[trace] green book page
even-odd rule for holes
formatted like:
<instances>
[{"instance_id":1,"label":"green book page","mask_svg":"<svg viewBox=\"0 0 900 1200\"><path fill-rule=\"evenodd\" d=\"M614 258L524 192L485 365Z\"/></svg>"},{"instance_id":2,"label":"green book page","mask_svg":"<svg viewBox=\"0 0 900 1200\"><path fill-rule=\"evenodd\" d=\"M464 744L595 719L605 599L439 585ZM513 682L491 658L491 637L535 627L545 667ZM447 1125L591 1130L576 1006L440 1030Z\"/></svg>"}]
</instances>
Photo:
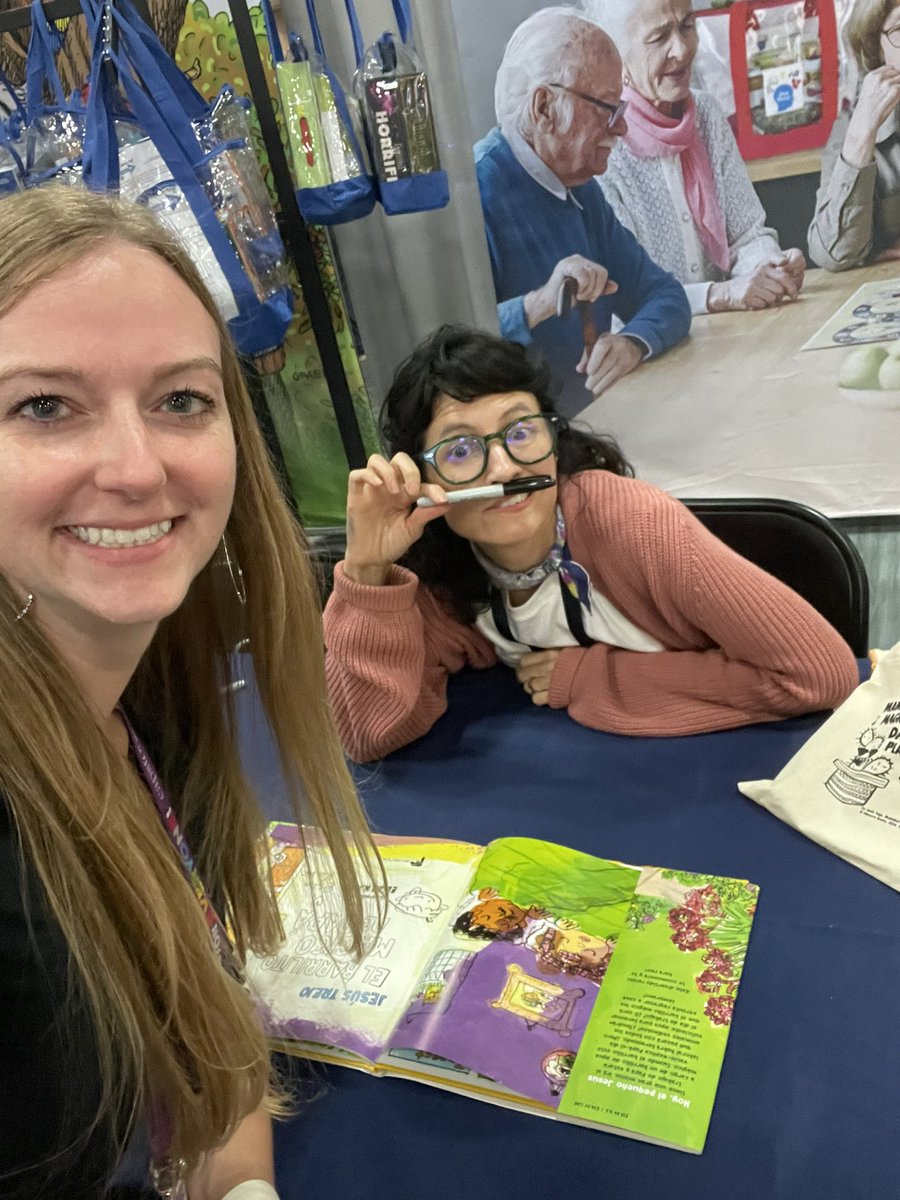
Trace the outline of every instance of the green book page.
<instances>
[{"instance_id":1,"label":"green book page","mask_svg":"<svg viewBox=\"0 0 900 1200\"><path fill-rule=\"evenodd\" d=\"M701 1152L706 1138L756 902L758 888L745 881L680 872L651 870L644 871L558 1106L560 1115L609 1126L643 1138Z\"/></svg>"},{"instance_id":2,"label":"green book page","mask_svg":"<svg viewBox=\"0 0 900 1200\"><path fill-rule=\"evenodd\" d=\"M471 886L474 893L488 889L525 909L538 905L552 913L555 918L572 922L589 934L604 938L615 937L626 919L640 873L638 869L616 862L600 859L566 847L529 838L509 837L490 842L481 860Z\"/></svg>"}]
</instances>

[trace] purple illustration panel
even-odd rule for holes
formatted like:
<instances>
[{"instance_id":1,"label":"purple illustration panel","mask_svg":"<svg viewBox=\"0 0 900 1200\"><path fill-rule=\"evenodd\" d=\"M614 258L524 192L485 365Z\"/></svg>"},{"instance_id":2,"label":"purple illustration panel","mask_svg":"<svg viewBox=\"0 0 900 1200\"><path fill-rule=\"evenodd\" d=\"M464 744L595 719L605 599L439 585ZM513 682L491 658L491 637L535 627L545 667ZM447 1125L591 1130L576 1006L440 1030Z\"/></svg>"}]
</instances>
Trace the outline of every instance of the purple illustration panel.
<instances>
[{"instance_id":1,"label":"purple illustration panel","mask_svg":"<svg viewBox=\"0 0 900 1200\"><path fill-rule=\"evenodd\" d=\"M467 960L464 971L458 972L437 1020L424 1011L411 1008L395 1033L394 1045L424 1050L460 1063L487 1076L524 1095L556 1107L599 991L591 980L561 972L550 973L538 966L536 954L525 945L500 940L490 943Z\"/></svg>"}]
</instances>

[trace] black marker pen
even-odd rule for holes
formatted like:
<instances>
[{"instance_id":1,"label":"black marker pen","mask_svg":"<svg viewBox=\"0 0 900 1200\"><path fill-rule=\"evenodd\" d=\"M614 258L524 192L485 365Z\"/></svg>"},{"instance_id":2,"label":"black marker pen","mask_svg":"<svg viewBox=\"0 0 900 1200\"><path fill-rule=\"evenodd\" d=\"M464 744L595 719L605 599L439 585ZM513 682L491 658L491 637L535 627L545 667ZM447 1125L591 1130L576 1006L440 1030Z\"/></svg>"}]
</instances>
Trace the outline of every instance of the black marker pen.
<instances>
[{"instance_id":1,"label":"black marker pen","mask_svg":"<svg viewBox=\"0 0 900 1200\"><path fill-rule=\"evenodd\" d=\"M548 475L520 477L505 483L469 488L447 492L447 502L451 504L467 501L492 499L512 495L542 490L555 486L556 481ZM439 503L426 497L420 497L416 502L417 507L437 507Z\"/></svg>"}]
</instances>

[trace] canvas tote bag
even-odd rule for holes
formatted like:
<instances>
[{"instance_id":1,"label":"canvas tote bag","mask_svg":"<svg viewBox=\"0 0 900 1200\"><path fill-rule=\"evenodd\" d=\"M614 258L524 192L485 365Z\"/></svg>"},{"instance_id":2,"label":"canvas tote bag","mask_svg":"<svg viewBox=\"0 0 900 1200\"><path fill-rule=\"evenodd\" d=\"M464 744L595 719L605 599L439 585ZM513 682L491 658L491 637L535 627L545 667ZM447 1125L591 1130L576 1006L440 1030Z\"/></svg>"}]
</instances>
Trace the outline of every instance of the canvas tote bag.
<instances>
[{"instance_id":1,"label":"canvas tote bag","mask_svg":"<svg viewBox=\"0 0 900 1200\"><path fill-rule=\"evenodd\" d=\"M900 891L900 643L878 657L877 667L870 679L859 685L774 779L739 783L738 790L810 838L894 888Z\"/></svg>"}]
</instances>

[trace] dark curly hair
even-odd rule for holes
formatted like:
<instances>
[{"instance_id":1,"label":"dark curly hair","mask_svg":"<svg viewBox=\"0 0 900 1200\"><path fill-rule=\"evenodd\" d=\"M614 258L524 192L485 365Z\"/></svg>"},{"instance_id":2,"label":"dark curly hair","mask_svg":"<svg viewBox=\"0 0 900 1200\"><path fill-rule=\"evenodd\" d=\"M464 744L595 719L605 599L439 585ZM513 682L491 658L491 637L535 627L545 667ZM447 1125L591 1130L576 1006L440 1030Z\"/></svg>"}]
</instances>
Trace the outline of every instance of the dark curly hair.
<instances>
[{"instance_id":1,"label":"dark curly hair","mask_svg":"<svg viewBox=\"0 0 900 1200\"><path fill-rule=\"evenodd\" d=\"M521 345L466 326L444 325L426 338L398 368L379 415L381 432L388 457L403 451L415 459L425 448L424 435L432 419L435 400L443 394L461 401L472 401L485 396L519 391L534 394L543 413L555 413L554 390L546 365L533 359ZM463 623L473 624L479 612L489 607L490 586L467 541L454 533L443 519L428 523L421 538L412 546L401 561L446 604ZM620 475L634 475L614 439L573 428L560 418L556 468L561 478L586 470L601 469Z\"/></svg>"}]
</instances>

